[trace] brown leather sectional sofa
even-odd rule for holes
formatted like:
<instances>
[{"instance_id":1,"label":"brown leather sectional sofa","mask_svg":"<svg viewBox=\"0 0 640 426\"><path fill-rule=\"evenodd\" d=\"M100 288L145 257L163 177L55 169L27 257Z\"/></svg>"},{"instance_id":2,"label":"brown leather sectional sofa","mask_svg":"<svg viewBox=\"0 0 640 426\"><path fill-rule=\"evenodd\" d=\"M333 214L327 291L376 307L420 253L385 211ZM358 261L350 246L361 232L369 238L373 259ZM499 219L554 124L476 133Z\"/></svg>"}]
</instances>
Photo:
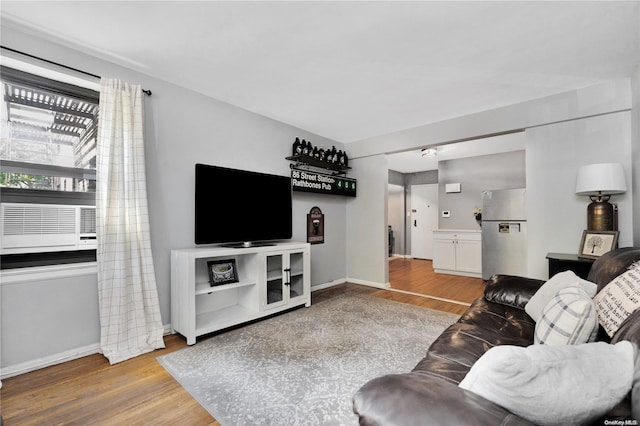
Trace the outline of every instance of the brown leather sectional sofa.
<instances>
[{"instance_id":1,"label":"brown leather sectional sofa","mask_svg":"<svg viewBox=\"0 0 640 426\"><path fill-rule=\"evenodd\" d=\"M476 300L455 324L446 329L429 348L427 354L411 372L383 376L372 380L364 385L353 398L353 406L361 425L474 425L530 425L531 423L500 406L478 395L463 389L458 386L472 366L487 350L496 345L528 346L533 344L535 323L524 310L526 303L545 281L513 276L497 275L489 280L483 297ZM633 262L640 260L640 248L621 248L603 255L593 265L588 280L597 284L599 291L617 276L625 272ZM611 340L601 329L597 339L614 343L626 339L640 346L640 310L636 310L622 325ZM611 421L631 419L631 391L629 396L604 417L593 424L618 424Z\"/></svg>"}]
</instances>

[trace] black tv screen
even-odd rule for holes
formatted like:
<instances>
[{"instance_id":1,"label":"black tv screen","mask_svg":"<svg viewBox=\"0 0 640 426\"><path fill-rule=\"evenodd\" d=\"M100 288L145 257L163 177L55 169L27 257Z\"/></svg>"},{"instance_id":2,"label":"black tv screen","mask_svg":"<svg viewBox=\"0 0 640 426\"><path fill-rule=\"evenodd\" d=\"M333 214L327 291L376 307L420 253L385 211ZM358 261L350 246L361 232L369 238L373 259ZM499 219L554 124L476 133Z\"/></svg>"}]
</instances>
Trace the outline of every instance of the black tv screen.
<instances>
[{"instance_id":1,"label":"black tv screen","mask_svg":"<svg viewBox=\"0 0 640 426\"><path fill-rule=\"evenodd\" d=\"M201 164L195 164L195 244L204 244L227 243L246 246L252 243L290 239L292 235L292 200L291 179L288 177Z\"/></svg>"}]
</instances>

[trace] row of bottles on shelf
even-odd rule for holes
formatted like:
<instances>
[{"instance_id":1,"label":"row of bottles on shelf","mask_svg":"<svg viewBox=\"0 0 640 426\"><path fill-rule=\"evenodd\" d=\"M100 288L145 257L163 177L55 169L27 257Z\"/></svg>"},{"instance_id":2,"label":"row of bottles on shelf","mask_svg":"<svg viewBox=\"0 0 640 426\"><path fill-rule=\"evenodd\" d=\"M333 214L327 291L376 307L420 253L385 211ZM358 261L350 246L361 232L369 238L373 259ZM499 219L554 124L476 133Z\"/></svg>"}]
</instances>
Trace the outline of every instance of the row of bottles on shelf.
<instances>
[{"instance_id":1,"label":"row of bottles on shelf","mask_svg":"<svg viewBox=\"0 0 640 426\"><path fill-rule=\"evenodd\" d=\"M332 165L336 165L344 167L348 167L348 158L347 153L341 150L336 150L335 145L330 149L325 150L323 146L314 146L311 142L304 139L300 140L297 136L293 144L293 156L307 156Z\"/></svg>"}]
</instances>

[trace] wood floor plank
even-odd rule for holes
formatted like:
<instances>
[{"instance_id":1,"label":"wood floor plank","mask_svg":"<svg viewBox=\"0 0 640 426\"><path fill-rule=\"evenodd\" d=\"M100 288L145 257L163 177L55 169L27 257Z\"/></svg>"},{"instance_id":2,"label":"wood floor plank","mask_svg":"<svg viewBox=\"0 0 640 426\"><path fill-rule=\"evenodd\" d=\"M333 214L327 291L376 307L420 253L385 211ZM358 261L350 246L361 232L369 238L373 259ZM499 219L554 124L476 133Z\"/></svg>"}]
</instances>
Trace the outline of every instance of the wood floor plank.
<instances>
[{"instance_id":1,"label":"wood floor plank","mask_svg":"<svg viewBox=\"0 0 640 426\"><path fill-rule=\"evenodd\" d=\"M389 261L389 277L392 288L461 302L470 303L483 293L485 285L483 279L453 275L435 273L432 264L431 260L395 258Z\"/></svg>"},{"instance_id":2,"label":"wood floor plank","mask_svg":"<svg viewBox=\"0 0 640 426\"><path fill-rule=\"evenodd\" d=\"M187 346L183 337L176 335L165 336L166 348L111 366L102 355L96 354L4 380L1 395L1 410L5 426L17 425L70 424L84 425L147 424L219 425L204 408L193 399L154 358Z\"/></svg>"},{"instance_id":3,"label":"wood floor plank","mask_svg":"<svg viewBox=\"0 0 640 426\"><path fill-rule=\"evenodd\" d=\"M166 348L111 366L102 355L96 354L3 380L0 396L0 407L5 426L20 425L150 425L220 425L176 380L156 361L156 357L186 347L186 340L178 335L165 336ZM390 279L392 288L467 303L480 296L484 288L483 280L434 274L429 261L392 260L390 264ZM466 310L466 306L426 297L352 284L343 284L311 293L314 304L348 292L364 294L404 303L460 314Z\"/></svg>"}]
</instances>

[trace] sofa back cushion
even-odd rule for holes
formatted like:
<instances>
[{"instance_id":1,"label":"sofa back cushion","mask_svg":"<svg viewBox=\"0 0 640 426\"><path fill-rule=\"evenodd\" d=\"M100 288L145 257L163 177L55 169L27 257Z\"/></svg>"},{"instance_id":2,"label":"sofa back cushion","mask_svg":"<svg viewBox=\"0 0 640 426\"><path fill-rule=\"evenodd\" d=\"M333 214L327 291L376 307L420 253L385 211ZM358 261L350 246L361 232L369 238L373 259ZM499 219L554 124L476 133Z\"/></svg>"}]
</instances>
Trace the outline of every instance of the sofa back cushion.
<instances>
[{"instance_id":1,"label":"sofa back cushion","mask_svg":"<svg viewBox=\"0 0 640 426\"><path fill-rule=\"evenodd\" d=\"M627 247L613 250L603 255L596 260L593 265L588 276L587 280L597 284L598 288L598 292L611 282L615 278L625 272L633 263L640 261L640 248L636 247Z\"/></svg>"},{"instance_id":2,"label":"sofa back cushion","mask_svg":"<svg viewBox=\"0 0 640 426\"><path fill-rule=\"evenodd\" d=\"M486 283L484 297L486 301L514 307L519 309L523 309L530 299L539 289L545 282L541 280L515 276L498 274L493 276Z\"/></svg>"}]
</instances>

